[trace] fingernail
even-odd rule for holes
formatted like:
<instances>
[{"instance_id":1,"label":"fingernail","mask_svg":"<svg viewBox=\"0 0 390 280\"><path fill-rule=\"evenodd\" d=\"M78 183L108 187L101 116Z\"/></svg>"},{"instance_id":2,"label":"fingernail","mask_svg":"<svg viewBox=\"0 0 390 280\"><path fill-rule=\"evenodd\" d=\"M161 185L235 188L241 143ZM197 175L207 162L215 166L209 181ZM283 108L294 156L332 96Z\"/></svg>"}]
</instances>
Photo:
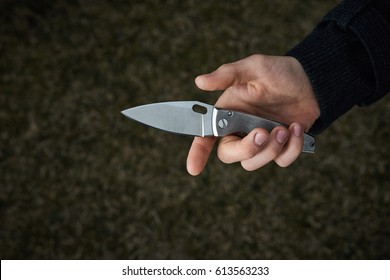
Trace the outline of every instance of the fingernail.
<instances>
[{"instance_id":1,"label":"fingernail","mask_svg":"<svg viewBox=\"0 0 390 280\"><path fill-rule=\"evenodd\" d=\"M261 145L267 140L268 136L268 135L261 133L256 133L254 139L255 144L260 146Z\"/></svg>"},{"instance_id":2,"label":"fingernail","mask_svg":"<svg viewBox=\"0 0 390 280\"><path fill-rule=\"evenodd\" d=\"M297 124L293 126L293 132L296 137L300 137L302 134L302 129L301 125Z\"/></svg>"},{"instance_id":3,"label":"fingernail","mask_svg":"<svg viewBox=\"0 0 390 280\"><path fill-rule=\"evenodd\" d=\"M276 135L276 139L278 143L282 144L286 141L288 136L288 132L284 130L281 130L277 131Z\"/></svg>"}]
</instances>

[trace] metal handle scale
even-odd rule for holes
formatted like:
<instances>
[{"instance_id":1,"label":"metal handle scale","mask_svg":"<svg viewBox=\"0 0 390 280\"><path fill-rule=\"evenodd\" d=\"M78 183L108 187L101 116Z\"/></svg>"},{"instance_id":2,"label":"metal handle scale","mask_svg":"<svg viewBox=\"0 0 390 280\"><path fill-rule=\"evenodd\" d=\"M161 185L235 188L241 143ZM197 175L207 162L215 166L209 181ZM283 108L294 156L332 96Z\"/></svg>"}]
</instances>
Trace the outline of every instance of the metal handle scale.
<instances>
[{"instance_id":1,"label":"metal handle scale","mask_svg":"<svg viewBox=\"0 0 390 280\"><path fill-rule=\"evenodd\" d=\"M219 109L217 109L215 121L215 128L217 132L218 136L222 136L230 134L235 134L242 135L242 133L248 134L255 128L263 128L270 132L276 127L281 125L287 127L287 125L277 122L263 118L239 112ZM304 142L302 152L314 153L315 147L315 138L305 132L304 137Z\"/></svg>"}]
</instances>

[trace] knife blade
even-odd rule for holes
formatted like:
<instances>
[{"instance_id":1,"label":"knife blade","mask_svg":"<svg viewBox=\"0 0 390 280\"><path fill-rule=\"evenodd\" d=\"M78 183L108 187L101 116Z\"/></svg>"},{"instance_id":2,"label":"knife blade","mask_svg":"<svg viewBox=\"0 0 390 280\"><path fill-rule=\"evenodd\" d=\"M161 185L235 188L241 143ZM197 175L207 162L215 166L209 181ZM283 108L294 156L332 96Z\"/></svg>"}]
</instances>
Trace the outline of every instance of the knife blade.
<instances>
[{"instance_id":1,"label":"knife blade","mask_svg":"<svg viewBox=\"0 0 390 280\"><path fill-rule=\"evenodd\" d=\"M220 137L231 134L241 135L247 134L255 128L263 128L270 132L274 128L281 125L287 127L287 125L268 119L239 112L215 107L208 104L196 101L175 101L173 102L166 102L147 104L123 110L122 114L129 118L149 126L174 133L188 135L205 137L210 136ZM315 149L315 139L311 134L304 133L304 144L301 152L314 153Z\"/></svg>"}]
</instances>

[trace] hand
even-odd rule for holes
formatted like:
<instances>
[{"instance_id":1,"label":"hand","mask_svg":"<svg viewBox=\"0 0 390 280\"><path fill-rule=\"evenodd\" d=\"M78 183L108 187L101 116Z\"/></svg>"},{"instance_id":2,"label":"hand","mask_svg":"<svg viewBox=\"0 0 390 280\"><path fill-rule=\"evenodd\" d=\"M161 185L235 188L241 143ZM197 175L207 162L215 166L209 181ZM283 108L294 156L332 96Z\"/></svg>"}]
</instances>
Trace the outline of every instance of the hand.
<instances>
[{"instance_id":1,"label":"hand","mask_svg":"<svg viewBox=\"0 0 390 280\"><path fill-rule=\"evenodd\" d=\"M279 125L270 133L261 128L256 128L243 138L231 135L221 138L217 153L220 160L225 163L241 162L242 167L249 171L255 170L274 160L280 167L286 167L296 160L301 153L303 145L303 132L308 131L320 114L320 110L309 80L300 63L294 57L278 56L254 55L233 63L223 65L214 72L196 77L195 83L200 89L210 91L225 90L216 103L217 107L240 111L274 120L289 125L289 129ZM187 160L187 169L190 174L195 176L201 173L206 164L216 139L215 137L195 137L189 152Z\"/></svg>"}]
</instances>

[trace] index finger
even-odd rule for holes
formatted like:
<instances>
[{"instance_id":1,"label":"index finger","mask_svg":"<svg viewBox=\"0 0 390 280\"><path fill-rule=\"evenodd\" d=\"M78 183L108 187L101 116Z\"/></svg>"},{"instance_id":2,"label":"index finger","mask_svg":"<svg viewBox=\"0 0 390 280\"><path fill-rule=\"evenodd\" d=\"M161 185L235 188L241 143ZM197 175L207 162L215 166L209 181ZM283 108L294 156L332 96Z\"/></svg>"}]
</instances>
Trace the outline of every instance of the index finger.
<instances>
[{"instance_id":1,"label":"index finger","mask_svg":"<svg viewBox=\"0 0 390 280\"><path fill-rule=\"evenodd\" d=\"M207 162L209 156L211 152L216 139L215 137L195 137L192 144L188 154L187 161L187 170L190 175L196 176L200 174L203 170Z\"/></svg>"}]
</instances>

